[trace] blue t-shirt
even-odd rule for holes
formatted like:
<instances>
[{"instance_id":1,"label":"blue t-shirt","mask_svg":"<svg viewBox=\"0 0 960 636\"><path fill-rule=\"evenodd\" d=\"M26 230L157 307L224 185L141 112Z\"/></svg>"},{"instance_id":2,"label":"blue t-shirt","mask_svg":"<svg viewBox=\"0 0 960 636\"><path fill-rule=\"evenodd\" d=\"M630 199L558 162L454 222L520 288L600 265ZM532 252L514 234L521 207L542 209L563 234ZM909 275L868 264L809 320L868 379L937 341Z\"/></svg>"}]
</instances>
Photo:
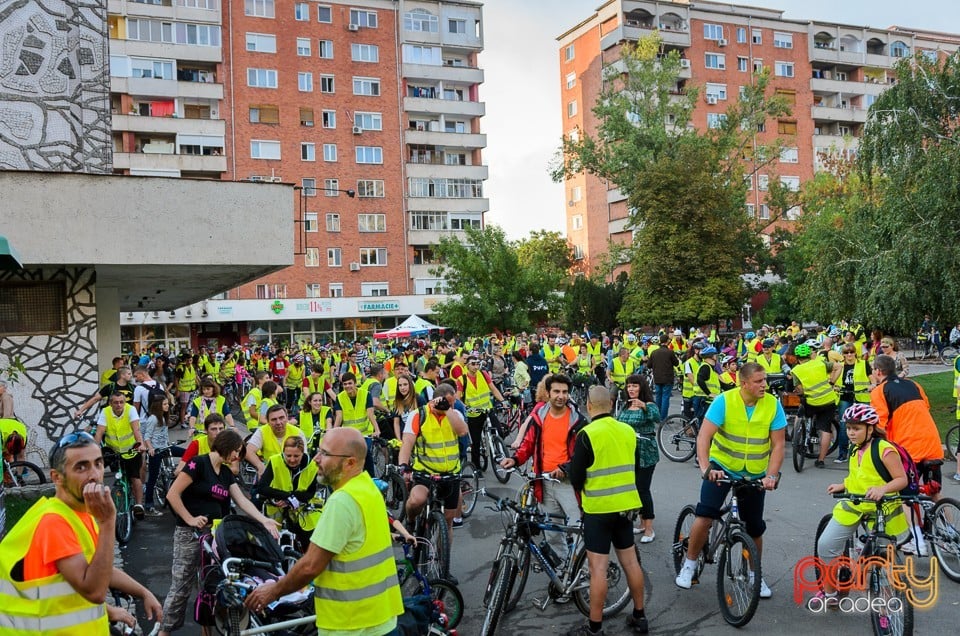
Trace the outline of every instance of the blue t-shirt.
<instances>
[{"instance_id":1,"label":"blue t-shirt","mask_svg":"<svg viewBox=\"0 0 960 636\"><path fill-rule=\"evenodd\" d=\"M722 428L725 422L725 395L722 394L715 398L705 414L705 418L720 428ZM787 423L785 413L779 401L776 402L776 412L772 423L770 427L771 431L786 429ZM741 477L752 478L762 477L765 473L758 474L743 472L731 471L720 462L711 457L711 460L723 467L725 471L732 475ZM747 406L746 410L747 418L751 417L756 407Z\"/></svg>"}]
</instances>

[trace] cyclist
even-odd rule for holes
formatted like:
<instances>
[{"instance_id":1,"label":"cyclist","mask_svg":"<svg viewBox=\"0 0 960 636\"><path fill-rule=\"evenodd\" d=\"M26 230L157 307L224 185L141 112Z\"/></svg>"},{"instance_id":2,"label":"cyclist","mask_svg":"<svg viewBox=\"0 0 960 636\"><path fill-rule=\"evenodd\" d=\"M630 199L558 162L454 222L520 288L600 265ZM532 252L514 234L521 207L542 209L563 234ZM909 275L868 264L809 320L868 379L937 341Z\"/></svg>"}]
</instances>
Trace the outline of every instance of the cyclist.
<instances>
[{"instance_id":1,"label":"cyclist","mask_svg":"<svg viewBox=\"0 0 960 636\"><path fill-rule=\"evenodd\" d=\"M187 446L174 472L177 474L182 470L185 464L198 455L208 454L217 435L225 429L225 423L223 417L216 413L209 414L204 423L205 433L196 436ZM236 474L239 473L239 460L230 466L231 470Z\"/></svg>"},{"instance_id":2,"label":"cyclist","mask_svg":"<svg viewBox=\"0 0 960 636\"><path fill-rule=\"evenodd\" d=\"M707 345L701 352L702 363L697 370L693 401L695 415L696 419L702 419L709 405L720 393L720 386L719 377L716 371L716 366L718 353L715 347Z\"/></svg>"},{"instance_id":3,"label":"cyclist","mask_svg":"<svg viewBox=\"0 0 960 636\"><path fill-rule=\"evenodd\" d=\"M263 505L263 511L265 515L279 522L286 516L297 539L298 549L304 551L309 544L310 534L316 526L320 515L319 510L303 515L294 514L301 506L313 500L317 492L317 465L306 453L301 437L290 437L285 440L282 452L270 458L262 476L256 487L256 493Z\"/></svg>"},{"instance_id":4,"label":"cyclist","mask_svg":"<svg viewBox=\"0 0 960 636\"><path fill-rule=\"evenodd\" d=\"M852 445L852 453L849 460L849 473L843 483L834 483L827 487L828 494L846 492L860 494L873 501L880 501L886 494L897 493L907 485L908 481L898 452L886 439L882 431L877 428L880 420L877 411L868 404L853 404L842 414L842 422ZM818 540L818 553L826 562L840 555L847 540L855 533L859 523L866 516L871 526L876 512L875 506L867 503L855 504L846 500L836 504L833 510L833 516ZM907 529L906 517L900 504L884 505L887 523L886 532L894 537ZM837 589L830 582L830 577L824 577L823 590L818 596L829 607L838 607ZM886 470L892 478L889 482L885 481L874 464L871 449L872 444L879 445L879 456Z\"/></svg>"},{"instance_id":5,"label":"cyclist","mask_svg":"<svg viewBox=\"0 0 960 636\"><path fill-rule=\"evenodd\" d=\"M135 387L132 382L133 374L131 368L127 366L120 366L116 372L115 381L109 383L101 388L75 411L74 417L78 418L84 414L90 407L99 402L101 409L106 409L109 401L113 394L118 393L122 395L128 404L133 404Z\"/></svg>"},{"instance_id":6,"label":"cyclist","mask_svg":"<svg viewBox=\"0 0 960 636\"><path fill-rule=\"evenodd\" d=\"M690 589L697 566L696 559L706 543L713 520L717 518L731 484L716 485L715 481L728 475L761 481L764 491L745 489L739 496L740 513L748 533L754 540L761 555L766 524L763 519L765 492L777 487L784 455L786 418L778 399L766 392L766 373L758 363L747 363L739 370L740 387L722 393L711 405L701 426L697 446L697 457L703 480L694 523L691 529L685 561L675 581L678 587ZM761 578L760 598L770 598L773 592Z\"/></svg>"},{"instance_id":7,"label":"cyclist","mask_svg":"<svg viewBox=\"0 0 960 636\"><path fill-rule=\"evenodd\" d=\"M693 402L695 394L696 379L701 365L701 353L704 348L703 342L694 342L689 349L689 356L683 366L683 373L682 396L683 413L685 417L690 418L694 417L694 406Z\"/></svg>"},{"instance_id":8,"label":"cyclist","mask_svg":"<svg viewBox=\"0 0 960 636\"><path fill-rule=\"evenodd\" d=\"M365 389L357 386L358 379L352 372L346 372L341 377L341 385L343 389L339 393L334 404L334 427L344 427L358 429L365 437L380 436L379 425L375 415L373 399ZM374 473L373 456L369 451L372 443L367 439L368 451L366 458L365 468L372 477Z\"/></svg>"},{"instance_id":9,"label":"cyclist","mask_svg":"<svg viewBox=\"0 0 960 636\"><path fill-rule=\"evenodd\" d=\"M762 343L762 353L757 356L756 362L762 366L767 374L777 374L789 372L789 366L784 363L780 355L774 352L775 342L774 338L766 338Z\"/></svg>"},{"instance_id":10,"label":"cyclist","mask_svg":"<svg viewBox=\"0 0 960 636\"><path fill-rule=\"evenodd\" d=\"M300 354L293 355L292 363L286 370L284 381L286 404L288 411L295 416L300 408L302 393L303 382L307 373L304 363L304 355Z\"/></svg>"},{"instance_id":11,"label":"cyclist","mask_svg":"<svg viewBox=\"0 0 960 636\"><path fill-rule=\"evenodd\" d=\"M255 430L260 424L259 418L261 402L263 398L262 390L263 385L269 380L269 373L266 371L257 371L254 377L255 385L243 398L242 403L243 415L245 416L247 429L251 431Z\"/></svg>"},{"instance_id":12,"label":"cyclist","mask_svg":"<svg viewBox=\"0 0 960 636\"><path fill-rule=\"evenodd\" d=\"M721 392L735 388L739 385L738 374L737 376L738 361L736 357L732 355L726 355L721 358L721 366L722 372L719 376L719 380Z\"/></svg>"},{"instance_id":13,"label":"cyclist","mask_svg":"<svg viewBox=\"0 0 960 636\"><path fill-rule=\"evenodd\" d=\"M306 440L301 430L293 424L289 423L289 418L285 406L278 404L274 404L267 409L265 416L267 424L258 428L246 443L245 459L256 468L258 476L262 475L266 467L265 462L275 455L280 454L287 437L299 437L303 442L304 449L306 446Z\"/></svg>"},{"instance_id":14,"label":"cyclist","mask_svg":"<svg viewBox=\"0 0 960 636\"><path fill-rule=\"evenodd\" d=\"M562 347L557 344L557 339L556 334L547 334L547 343L543 345L542 352L544 357L547 362L550 373L556 373L560 370L562 355Z\"/></svg>"},{"instance_id":15,"label":"cyclist","mask_svg":"<svg viewBox=\"0 0 960 636\"><path fill-rule=\"evenodd\" d=\"M200 395L192 400L188 417L190 428L194 430L194 434L203 433L203 423L211 412L221 414L229 427L233 428L234 424L229 405L225 397L220 394L220 387L212 379L203 379L200 384Z\"/></svg>"},{"instance_id":16,"label":"cyclist","mask_svg":"<svg viewBox=\"0 0 960 636\"><path fill-rule=\"evenodd\" d=\"M184 429L189 428L187 421L187 410L197 388L198 373L194 363L194 358L191 353L186 352L180 355L180 362L176 367L174 372L178 397L179 409L179 415L178 420Z\"/></svg>"},{"instance_id":17,"label":"cyclist","mask_svg":"<svg viewBox=\"0 0 960 636\"><path fill-rule=\"evenodd\" d=\"M831 381L839 395L838 414L842 414L855 403L866 404L870 401L870 390L874 387L871 379L872 371L870 362L864 359L860 359L857 354L858 349L855 342L846 342L841 349L841 354L844 359L843 365L835 365L831 374ZM838 456L833 463L845 463L847 459L847 451L849 443L845 427L841 425L838 432Z\"/></svg>"},{"instance_id":18,"label":"cyclist","mask_svg":"<svg viewBox=\"0 0 960 636\"><path fill-rule=\"evenodd\" d=\"M303 408L298 415L298 424L309 444L308 449L311 455L315 453L315 448L319 443L319 437L333 426L333 412L331 408L323 404L323 392L313 392L308 395Z\"/></svg>"},{"instance_id":19,"label":"cyclist","mask_svg":"<svg viewBox=\"0 0 960 636\"><path fill-rule=\"evenodd\" d=\"M154 491L161 464L161 457L155 454L156 449L170 447L170 456L181 457L185 451L180 447L170 445L168 426L170 404L164 395L155 395L150 402L148 411L141 424L141 431L143 438L149 441L147 480L145 488L145 515L155 517L163 515L162 511L154 508Z\"/></svg>"},{"instance_id":20,"label":"cyclist","mask_svg":"<svg viewBox=\"0 0 960 636\"><path fill-rule=\"evenodd\" d=\"M825 457L829 449L832 435L831 425L835 421L838 397L831 384L830 377L834 365L820 356L811 358L813 353L809 344L796 345L794 352L799 362L791 371L797 390L803 397L805 414L813 418L815 430L819 432L819 457L814 461L817 468L825 468Z\"/></svg>"},{"instance_id":21,"label":"cyclist","mask_svg":"<svg viewBox=\"0 0 960 636\"><path fill-rule=\"evenodd\" d=\"M619 349L617 356L613 358L609 374L610 386L611 402L615 404L619 395L625 388L625 382L627 377L637 372L638 364L631 358L629 349L624 346Z\"/></svg>"},{"instance_id":22,"label":"cyclist","mask_svg":"<svg viewBox=\"0 0 960 636\"><path fill-rule=\"evenodd\" d=\"M471 438L474 442L471 448L471 456L474 466L480 466L480 442L485 421L488 417L496 430L500 430L500 424L493 410L493 397L499 402L503 402L504 398L493 382L489 374L485 371L480 370L480 361L476 355L470 355L467 359L467 370L462 379L463 401L467 407L467 422Z\"/></svg>"},{"instance_id":23,"label":"cyclist","mask_svg":"<svg viewBox=\"0 0 960 636\"><path fill-rule=\"evenodd\" d=\"M133 512L136 519L143 519L145 515L143 503L143 485L140 477L142 464L142 452L152 450L149 440L145 441L141 434L139 416L133 406L127 403L123 393L115 393L110 397L109 407L102 410L98 418L95 438L97 443L104 442L106 446L119 454L124 473L128 476L134 496L135 502Z\"/></svg>"}]
</instances>

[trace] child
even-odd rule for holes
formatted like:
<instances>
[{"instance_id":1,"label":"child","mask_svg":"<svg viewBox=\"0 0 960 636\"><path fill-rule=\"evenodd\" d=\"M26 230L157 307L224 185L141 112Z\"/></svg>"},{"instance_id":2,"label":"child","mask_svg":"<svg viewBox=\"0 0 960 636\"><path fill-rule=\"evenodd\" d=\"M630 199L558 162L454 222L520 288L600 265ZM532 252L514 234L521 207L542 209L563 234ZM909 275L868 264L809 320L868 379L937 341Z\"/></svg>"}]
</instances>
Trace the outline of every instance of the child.
<instances>
[{"instance_id":1,"label":"child","mask_svg":"<svg viewBox=\"0 0 960 636\"><path fill-rule=\"evenodd\" d=\"M843 413L842 423L846 428L851 445L851 453L849 459L849 474L843 483L830 484L827 489L828 493L846 492L863 495L871 501L880 501L886 494L897 493L908 484L898 451L884 437L883 432L876 428L879 418L875 409L868 404L854 404ZM846 541L854 534L861 518L874 516L876 508L872 503L855 504L848 501L841 501L833 508L833 517L824 530L818 542L818 553L825 562L840 555ZM887 523L885 532L894 536L907 531L907 520L900 502L893 502L885 506ZM818 595L828 607L836 608L839 603L836 589L825 581L822 592ZM891 478L889 482L884 481L873 462L871 444L879 444L879 456ZM868 525L873 522L868 517Z\"/></svg>"}]
</instances>

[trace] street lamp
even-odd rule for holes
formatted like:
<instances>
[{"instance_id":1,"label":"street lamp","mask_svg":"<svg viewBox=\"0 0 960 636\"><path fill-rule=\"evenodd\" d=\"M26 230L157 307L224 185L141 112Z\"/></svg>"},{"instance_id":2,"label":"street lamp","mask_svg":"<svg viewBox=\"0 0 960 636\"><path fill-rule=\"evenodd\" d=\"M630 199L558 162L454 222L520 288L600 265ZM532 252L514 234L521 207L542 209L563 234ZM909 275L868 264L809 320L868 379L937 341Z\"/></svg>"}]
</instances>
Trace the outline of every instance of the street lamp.
<instances>
[{"instance_id":1,"label":"street lamp","mask_svg":"<svg viewBox=\"0 0 960 636\"><path fill-rule=\"evenodd\" d=\"M316 195L317 187L294 186L294 190L299 192L299 219L295 219L295 224L300 224L301 252L294 251L294 255L306 255L306 225L307 201L308 197ZM340 192L344 193L350 198L354 198L356 194L355 190L351 189L328 188L324 188L324 192Z\"/></svg>"}]
</instances>

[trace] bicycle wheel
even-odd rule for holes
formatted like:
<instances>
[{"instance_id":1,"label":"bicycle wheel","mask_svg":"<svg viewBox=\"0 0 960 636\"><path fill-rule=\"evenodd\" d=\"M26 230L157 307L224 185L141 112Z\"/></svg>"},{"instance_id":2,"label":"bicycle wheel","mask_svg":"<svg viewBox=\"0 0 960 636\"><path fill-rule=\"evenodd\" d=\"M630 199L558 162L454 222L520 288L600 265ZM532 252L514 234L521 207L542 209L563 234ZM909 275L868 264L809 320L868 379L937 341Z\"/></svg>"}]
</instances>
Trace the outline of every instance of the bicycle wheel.
<instances>
[{"instance_id":1,"label":"bicycle wheel","mask_svg":"<svg viewBox=\"0 0 960 636\"><path fill-rule=\"evenodd\" d=\"M486 448L486 444L485 444L482 439L474 443L480 444L479 457L479 464L477 467L482 471L486 471L488 467L488 460Z\"/></svg>"},{"instance_id":2,"label":"bicycle wheel","mask_svg":"<svg viewBox=\"0 0 960 636\"><path fill-rule=\"evenodd\" d=\"M374 475L375 477L383 479L386 472L386 468L389 462L389 451L388 447L379 445L375 443L371 446L370 451L374 455L372 456Z\"/></svg>"},{"instance_id":3,"label":"bicycle wheel","mask_svg":"<svg viewBox=\"0 0 960 636\"><path fill-rule=\"evenodd\" d=\"M888 551L878 547L874 554L882 559L885 564L868 566L868 596L870 603L873 632L877 636L913 635L913 605L907 598L905 590L897 589L897 585L890 578L890 564L886 562ZM895 549L894 554L895 567L903 568L902 554Z\"/></svg>"},{"instance_id":4,"label":"bicycle wheel","mask_svg":"<svg viewBox=\"0 0 960 636\"><path fill-rule=\"evenodd\" d=\"M480 631L480 636L494 636L504 612L506 601L509 595L517 570L516 558L510 555L504 555L496 566L497 572L490 594L490 598Z\"/></svg>"},{"instance_id":5,"label":"bicycle wheel","mask_svg":"<svg viewBox=\"0 0 960 636\"><path fill-rule=\"evenodd\" d=\"M446 627L450 629L456 628L462 619L464 608L464 600L462 594L456 585L447 579L434 579L427 581L430 588L430 596L436 601L442 601L448 620Z\"/></svg>"},{"instance_id":6,"label":"bicycle wheel","mask_svg":"<svg viewBox=\"0 0 960 636\"><path fill-rule=\"evenodd\" d=\"M115 536L118 543L122 544L126 544L132 536L133 516L130 503L130 496L125 485L114 484L112 492L116 509L115 530Z\"/></svg>"},{"instance_id":7,"label":"bicycle wheel","mask_svg":"<svg viewBox=\"0 0 960 636\"><path fill-rule=\"evenodd\" d=\"M462 507L461 514L463 518L468 518L472 513L476 506L480 489L479 477L476 472L475 468L471 462L465 462L462 467L460 484L462 500Z\"/></svg>"},{"instance_id":8,"label":"bicycle wheel","mask_svg":"<svg viewBox=\"0 0 960 636\"><path fill-rule=\"evenodd\" d=\"M627 605L631 598L626 576L613 549L611 548L606 576L607 580L607 593L604 600L603 617L608 618L617 614ZM586 550L582 549L574 556L572 568L579 580L579 584L572 591L572 597L579 611L585 616L590 617L590 572ZM634 548L639 563L640 559L639 548L635 544Z\"/></svg>"},{"instance_id":9,"label":"bicycle wheel","mask_svg":"<svg viewBox=\"0 0 960 636\"><path fill-rule=\"evenodd\" d=\"M819 437L820 433L815 430L812 421L805 431L808 437L805 447L805 454L807 458L816 459L819 457L820 445ZM825 457L830 455L836 449L839 442L839 429L837 424L834 420L831 424L831 440Z\"/></svg>"},{"instance_id":10,"label":"bicycle wheel","mask_svg":"<svg viewBox=\"0 0 960 636\"><path fill-rule=\"evenodd\" d=\"M960 444L960 425L956 425L949 429L945 435L944 439L946 459L951 460L956 459L958 444Z\"/></svg>"},{"instance_id":11,"label":"bicycle wheel","mask_svg":"<svg viewBox=\"0 0 960 636\"><path fill-rule=\"evenodd\" d=\"M663 454L672 461L681 463L690 459L696 453L696 443L697 431L695 425L679 413L666 418L658 425L657 434L658 446Z\"/></svg>"},{"instance_id":12,"label":"bicycle wheel","mask_svg":"<svg viewBox=\"0 0 960 636\"><path fill-rule=\"evenodd\" d=\"M15 485L23 486L38 485L46 483L46 478L41 469L31 462L21 461L14 461L9 463L9 471Z\"/></svg>"},{"instance_id":13,"label":"bicycle wheel","mask_svg":"<svg viewBox=\"0 0 960 636\"><path fill-rule=\"evenodd\" d=\"M696 517L694 505L686 505L681 511L676 522L672 548L675 573L679 574L685 560L688 548L689 538L692 528L693 523ZM701 550L701 554L697 556L698 566L693 580L698 581L705 564L704 552Z\"/></svg>"},{"instance_id":14,"label":"bicycle wheel","mask_svg":"<svg viewBox=\"0 0 960 636\"><path fill-rule=\"evenodd\" d=\"M514 610L518 604L523 594L530 572L531 555L528 549L522 548L519 554L519 558L517 562L517 576L507 600L505 608L505 613Z\"/></svg>"},{"instance_id":15,"label":"bicycle wheel","mask_svg":"<svg viewBox=\"0 0 960 636\"><path fill-rule=\"evenodd\" d=\"M947 577L956 582L960 582L960 502L949 498L943 498L937 503L929 514L931 525L931 547L942 571Z\"/></svg>"},{"instance_id":16,"label":"bicycle wheel","mask_svg":"<svg viewBox=\"0 0 960 636\"><path fill-rule=\"evenodd\" d=\"M154 487L154 499L157 506L162 508L166 506L166 495L173 481L172 474L168 472L162 465Z\"/></svg>"},{"instance_id":17,"label":"bicycle wheel","mask_svg":"<svg viewBox=\"0 0 960 636\"><path fill-rule=\"evenodd\" d=\"M755 612L760 598L761 570L759 552L753 540L742 529L733 529L730 533L729 538L722 548L718 561L717 580L717 591L721 613L728 624L740 628L750 622Z\"/></svg>"},{"instance_id":18,"label":"bicycle wheel","mask_svg":"<svg viewBox=\"0 0 960 636\"><path fill-rule=\"evenodd\" d=\"M426 537L434 545L436 554L436 562L433 567L437 571L421 570L428 578L444 578L449 572L450 554L448 528L446 520L442 512L433 509L427 521Z\"/></svg>"},{"instance_id":19,"label":"bicycle wheel","mask_svg":"<svg viewBox=\"0 0 960 636\"><path fill-rule=\"evenodd\" d=\"M511 474L509 470L501 467L498 460L507 457L506 450L502 441L498 435L491 433L488 438L488 442L490 446L490 453L493 472L498 482L505 484L509 481Z\"/></svg>"},{"instance_id":20,"label":"bicycle wheel","mask_svg":"<svg viewBox=\"0 0 960 636\"><path fill-rule=\"evenodd\" d=\"M792 441L793 451L793 466L796 472L800 473L803 469L806 457L807 436L809 428L808 426L809 422L808 418L798 418Z\"/></svg>"},{"instance_id":21,"label":"bicycle wheel","mask_svg":"<svg viewBox=\"0 0 960 636\"><path fill-rule=\"evenodd\" d=\"M399 518L403 512L406 499L408 494L406 485L402 477L395 471L392 470L387 472L382 479L387 482L387 488L385 494L385 502L388 511L393 518Z\"/></svg>"}]
</instances>

